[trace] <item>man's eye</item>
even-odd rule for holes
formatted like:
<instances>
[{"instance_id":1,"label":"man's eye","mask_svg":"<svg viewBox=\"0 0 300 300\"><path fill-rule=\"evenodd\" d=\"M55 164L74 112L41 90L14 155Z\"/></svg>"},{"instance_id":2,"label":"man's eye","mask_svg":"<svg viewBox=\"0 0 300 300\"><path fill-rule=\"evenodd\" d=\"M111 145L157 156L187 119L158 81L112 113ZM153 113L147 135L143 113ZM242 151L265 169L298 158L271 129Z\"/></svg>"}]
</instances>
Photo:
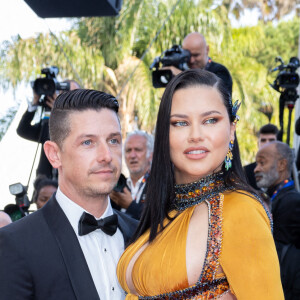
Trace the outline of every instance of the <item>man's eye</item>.
<instances>
[{"instance_id":1,"label":"man's eye","mask_svg":"<svg viewBox=\"0 0 300 300\"><path fill-rule=\"evenodd\" d=\"M116 138L112 139L111 138L109 142L111 143L109 144L119 144L119 140Z\"/></svg>"},{"instance_id":2,"label":"man's eye","mask_svg":"<svg viewBox=\"0 0 300 300\"><path fill-rule=\"evenodd\" d=\"M187 126L187 122L185 121L174 121L176 122L172 122L172 125L176 127L178 127Z\"/></svg>"},{"instance_id":3,"label":"man's eye","mask_svg":"<svg viewBox=\"0 0 300 300\"><path fill-rule=\"evenodd\" d=\"M92 144L92 141L90 140L85 140L87 141L83 141L82 144L88 146Z\"/></svg>"},{"instance_id":4,"label":"man's eye","mask_svg":"<svg viewBox=\"0 0 300 300\"><path fill-rule=\"evenodd\" d=\"M208 119L203 123L208 124L215 124L218 120L215 118L211 118L209 119Z\"/></svg>"}]
</instances>

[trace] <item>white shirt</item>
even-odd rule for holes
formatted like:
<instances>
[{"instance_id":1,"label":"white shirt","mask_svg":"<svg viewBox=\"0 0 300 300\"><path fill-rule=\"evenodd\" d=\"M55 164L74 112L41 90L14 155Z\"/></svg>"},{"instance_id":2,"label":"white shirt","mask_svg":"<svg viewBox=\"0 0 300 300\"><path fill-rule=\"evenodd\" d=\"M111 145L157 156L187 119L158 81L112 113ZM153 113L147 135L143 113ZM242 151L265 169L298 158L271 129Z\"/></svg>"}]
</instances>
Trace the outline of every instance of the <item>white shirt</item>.
<instances>
[{"instance_id":1,"label":"white shirt","mask_svg":"<svg viewBox=\"0 0 300 300\"><path fill-rule=\"evenodd\" d=\"M131 191L131 193L132 199L136 201L136 203L139 203L140 199L141 201L141 196L145 185L145 181L143 184L142 181L144 177L143 175L136 183L134 186L133 183L130 177L128 178L127 179L127 184Z\"/></svg>"},{"instance_id":2,"label":"white shirt","mask_svg":"<svg viewBox=\"0 0 300 300\"><path fill-rule=\"evenodd\" d=\"M57 189L56 196L57 201L67 217L76 234L91 274L98 293L101 300L123 300L125 297L125 293L120 286L117 279L116 270L117 264L120 257L124 250L124 239L119 227L113 236L106 235L100 228L86 235L82 236L78 236L78 226L80 217L85 210L63 194L59 188ZM113 214L113 212L109 199L107 207L101 218L109 216Z\"/></svg>"}]
</instances>

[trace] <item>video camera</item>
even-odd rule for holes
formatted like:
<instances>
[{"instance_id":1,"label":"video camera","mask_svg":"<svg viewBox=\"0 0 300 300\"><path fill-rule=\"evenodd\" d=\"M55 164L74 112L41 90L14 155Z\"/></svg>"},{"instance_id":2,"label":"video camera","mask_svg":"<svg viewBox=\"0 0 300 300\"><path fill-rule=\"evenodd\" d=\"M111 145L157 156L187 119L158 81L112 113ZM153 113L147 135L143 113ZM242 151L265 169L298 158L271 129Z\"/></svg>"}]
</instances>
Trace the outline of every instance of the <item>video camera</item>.
<instances>
[{"instance_id":1,"label":"video camera","mask_svg":"<svg viewBox=\"0 0 300 300\"><path fill-rule=\"evenodd\" d=\"M164 51L162 55L156 57L150 67L151 71L154 67L156 70L152 72L152 83L155 88L165 87L169 83L173 76L172 70L163 70L159 69L160 67L173 66L183 71L189 69L187 64L190 60L191 55L189 51L183 49L178 45L173 45L169 50Z\"/></svg>"},{"instance_id":2,"label":"video camera","mask_svg":"<svg viewBox=\"0 0 300 300\"><path fill-rule=\"evenodd\" d=\"M298 96L296 88L298 87L299 83L299 76L297 72L295 71L299 68L300 64L299 59L296 57L291 57L289 63L285 65L281 57L276 57L275 60L277 62L281 62L281 64L270 71L272 72L279 71L278 75L274 81L270 86L277 91L283 94L286 101L290 101L294 102L297 100Z\"/></svg>"},{"instance_id":3,"label":"video camera","mask_svg":"<svg viewBox=\"0 0 300 300\"><path fill-rule=\"evenodd\" d=\"M281 64L270 71L271 72L279 71L274 81L270 86L274 89L280 93L279 104L279 114L280 132L277 139L282 140L282 136L284 131L284 108L287 107L289 111L288 119L287 134L286 142L289 146L290 140L290 132L292 115L292 111L295 105L296 101L299 97L297 90L299 83L299 76L296 71L300 65L299 59L296 57L291 57L288 64L285 65L281 57L276 57L275 60L276 62L280 62Z\"/></svg>"},{"instance_id":4,"label":"video camera","mask_svg":"<svg viewBox=\"0 0 300 300\"><path fill-rule=\"evenodd\" d=\"M56 78L59 72L59 68L55 66L50 66L52 67L43 68L40 73L45 75L46 76L42 78L38 78L33 82L31 83L33 89L35 93L41 96L43 95L47 96L51 96L58 90L62 90L66 91L70 90L70 83L66 82L58 82ZM44 99L42 98L39 103L39 105L44 106L45 104Z\"/></svg>"}]
</instances>

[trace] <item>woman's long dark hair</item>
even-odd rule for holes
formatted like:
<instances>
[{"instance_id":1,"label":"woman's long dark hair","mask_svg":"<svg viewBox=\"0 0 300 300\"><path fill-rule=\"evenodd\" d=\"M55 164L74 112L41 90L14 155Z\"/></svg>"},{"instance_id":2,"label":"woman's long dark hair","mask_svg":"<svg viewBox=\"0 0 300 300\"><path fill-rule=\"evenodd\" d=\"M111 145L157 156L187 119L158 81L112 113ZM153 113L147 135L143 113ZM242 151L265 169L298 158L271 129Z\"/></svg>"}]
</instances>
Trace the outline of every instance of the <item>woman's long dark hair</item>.
<instances>
[{"instance_id":1,"label":"woman's long dark hair","mask_svg":"<svg viewBox=\"0 0 300 300\"><path fill-rule=\"evenodd\" d=\"M133 242L140 236L150 227L150 234L149 239L150 243L156 236L159 228L163 228L163 220L168 217L168 213L171 209L173 200L175 196L174 189L175 179L170 154L169 136L170 126L170 115L173 95L177 90L195 86L206 86L215 87L221 95L229 116L230 122L233 122L235 118L232 113L232 104L231 97L220 78L208 71L197 69L191 69L183 72L173 78L166 88L161 101L157 119L155 139L153 158L150 176L147 182L147 192L144 211L142 216L141 221L133 238ZM236 189L242 189L250 192L254 191L247 183L243 170L240 158L238 143L235 136L234 146L232 151L233 155L232 167L227 172L223 164L225 184Z\"/></svg>"}]
</instances>

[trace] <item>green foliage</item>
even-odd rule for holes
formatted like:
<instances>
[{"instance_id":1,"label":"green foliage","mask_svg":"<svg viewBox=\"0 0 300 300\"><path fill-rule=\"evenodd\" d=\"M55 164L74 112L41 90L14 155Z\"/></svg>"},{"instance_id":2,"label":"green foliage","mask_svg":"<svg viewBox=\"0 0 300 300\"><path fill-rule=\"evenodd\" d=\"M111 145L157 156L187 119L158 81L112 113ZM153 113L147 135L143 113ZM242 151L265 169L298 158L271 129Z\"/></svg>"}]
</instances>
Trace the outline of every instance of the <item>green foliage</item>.
<instances>
[{"instance_id":1,"label":"green foliage","mask_svg":"<svg viewBox=\"0 0 300 300\"><path fill-rule=\"evenodd\" d=\"M6 132L14 118L18 108L18 106L10 107L3 117L0 118L0 141L1 141Z\"/></svg>"},{"instance_id":2,"label":"green foliage","mask_svg":"<svg viewBox=\"0 0 300 300\"><path fill-rule=\"evenodd\" d=\"M5 89L10 86L15 88L23 81L32 80L39 76L41 67L56 65L60 68L60 78L73 78L79 81L87 88L99 89L115 95L119 95L121 120L124 134L131 129L135 121L142 130L154 131L159 101L163 90L152 88L150 66L154 58L174 44L180 44L185 35L193 31L198 31L204 34L209 45L212 59L225 65L231 72L233 79L233 100L238 99L243 102L239 112L241 119L237 126L237 132L244 164L252 161L256 152L256 134L260 127L268 122L268 118L259 111L265 104L273 107L272 123L278 124L278 104L279 94L269 86L267 80L272 81L275 75L267 77L268 70L274 66L274 58L279 55L287 62L291 56L297 56L299 32L299 22L297 18L287 22L280 22L276 25L260 23L256 26L235 29L231 28L228 17L233 1L193 0L124 0L120 15L116 17L74 19L73 30L59 34L57 38L51 35L43 34L24 40L17 36L12 43L3 43L0 48L0 76L1 86ZM253 0L246 5L256 5Z\"/></svg>"},{"instance_id":3,"label":"green foliage","mask_svg":"<svg viewBox=\"0 0 300 300\"><path fill-rule=\"evenodd\" d=\"M283 60L287 63L290 57L294 56L298 57L298 50L299 28L300 23L297 18L293 18L295 19L285 22L281 22L276 26L269 24L264 28L264 39L262 51L256 56L256 59L267 67L268 69L274 67L274 60L276 56L281 56Z\"/></svg>"}]
</instances>

